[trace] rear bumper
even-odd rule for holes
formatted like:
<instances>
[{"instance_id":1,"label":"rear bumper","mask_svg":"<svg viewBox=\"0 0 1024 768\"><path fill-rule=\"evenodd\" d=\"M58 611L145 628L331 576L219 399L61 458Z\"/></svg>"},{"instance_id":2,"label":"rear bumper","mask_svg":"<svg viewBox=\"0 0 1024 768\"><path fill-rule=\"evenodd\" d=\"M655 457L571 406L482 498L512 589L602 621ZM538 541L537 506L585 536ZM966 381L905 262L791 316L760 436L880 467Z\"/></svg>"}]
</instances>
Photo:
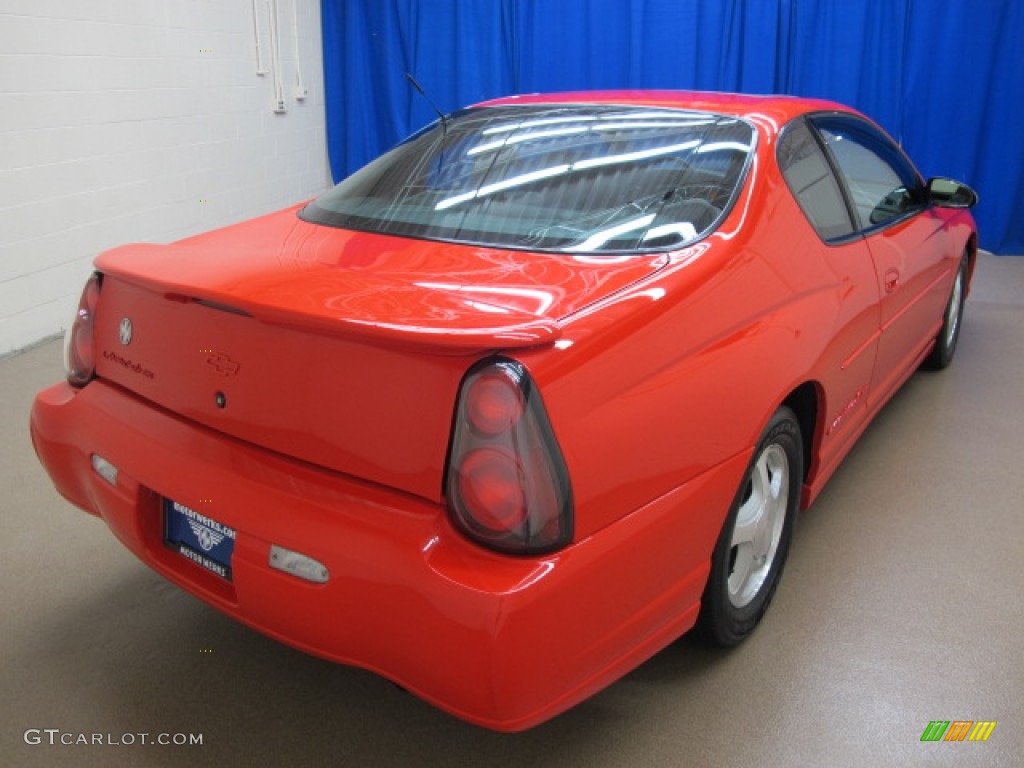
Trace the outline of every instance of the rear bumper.
<instances>
[{"instance_id":1,"label":"rear bumper","mask_svg":"<svg viewBox=\"0 0 1024 768\"><path fill-rule=\"evenodd\" d=\"M485 552L459 536L439 505L282 457L180 419L100 380L78 392L63 383L39 393L33 406L30 426L36 451L59 491L73 503L102 518L124 545L163 576L241 622L290 645L328 659L373 670L462 719L498 730L522 730L558 714L629 671L693 626L706 577L711 547L748 456L740 455L554 556L516 559ZM163 543L161 497L175 499L237 530L230 583L187 560ZM331 579L315 585L268 567L272 543L306 554L326 565ZM98 454L119 468L116 488L92 470L90 455Z\"/></svg>"}]
</instances>

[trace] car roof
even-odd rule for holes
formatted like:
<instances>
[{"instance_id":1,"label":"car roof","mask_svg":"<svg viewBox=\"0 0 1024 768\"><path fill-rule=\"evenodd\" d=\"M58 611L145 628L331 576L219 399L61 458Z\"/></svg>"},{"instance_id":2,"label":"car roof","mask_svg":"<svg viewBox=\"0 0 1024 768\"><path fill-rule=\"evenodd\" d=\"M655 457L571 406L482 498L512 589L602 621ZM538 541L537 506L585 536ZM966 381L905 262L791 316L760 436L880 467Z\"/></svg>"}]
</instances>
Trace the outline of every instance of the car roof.
<instances>
[{"instance_id":1,"label":"car roof","mask_svg":"<svg viewBox=\"0 0 1024 768\"><path fill-rule=\"evenodd\" d=\"M577 91L509 96L483 102L475 106L562 104L609 104L648 107L661 107L702 111L737 116L757 124L766 132L775 133L786 123L795 117L809 112L830 111L856 112L848 107L832 101L784 95L759 95L713 92L661 90L608 90L604 91Z\"/></svg>"}]
</instances>

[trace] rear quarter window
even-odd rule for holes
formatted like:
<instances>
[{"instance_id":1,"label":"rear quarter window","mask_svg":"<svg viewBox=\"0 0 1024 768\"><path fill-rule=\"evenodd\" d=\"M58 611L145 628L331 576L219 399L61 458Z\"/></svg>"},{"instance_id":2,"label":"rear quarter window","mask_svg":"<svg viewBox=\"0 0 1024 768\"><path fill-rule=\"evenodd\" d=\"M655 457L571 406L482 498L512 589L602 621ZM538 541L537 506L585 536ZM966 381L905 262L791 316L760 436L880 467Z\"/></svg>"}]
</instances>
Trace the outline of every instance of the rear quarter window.
<instances>
[{"instance_id":1,"label":"rear quarter window","mask_svg":"<svg viewBox=\"0 0 1024 768\"><path fill-rule=\"evenodd\" d=\"M842 192L821 147L802 117L785 128L777 145L777 157L779 165L788 186L803 212L822 240L827 242L844 238L852 234L854 229Z\"/></svg>"}]
</instances>

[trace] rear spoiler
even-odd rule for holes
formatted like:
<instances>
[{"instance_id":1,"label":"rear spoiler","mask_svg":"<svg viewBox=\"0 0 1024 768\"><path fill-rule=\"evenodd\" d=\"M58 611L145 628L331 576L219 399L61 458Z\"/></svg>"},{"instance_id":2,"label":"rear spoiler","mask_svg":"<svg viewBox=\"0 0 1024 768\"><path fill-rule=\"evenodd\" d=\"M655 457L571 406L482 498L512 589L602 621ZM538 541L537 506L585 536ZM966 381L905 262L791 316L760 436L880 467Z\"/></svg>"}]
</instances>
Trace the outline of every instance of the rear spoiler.
<instances>
[{"instance_id":1,"label":"rear spoiler","mask_svg":"<svg viewBox=\"0 0 1024 768\"><path fill-rule=\"evenodd\" d=\"M554 320L470 298L452 290L397 282L364 273L316 264L285 266L271 273L247 270L234 259L230 265L209 257L209 251L184 244L172 245L134 244L107 251L95 260L98 271L144 288L173 301L199 303L215 309L253 317L263 323L295 327L379 345L408 347L441 353L460 354L484 350L521 348L553 343L563 332Z\"/></svg>"}]
</instances>

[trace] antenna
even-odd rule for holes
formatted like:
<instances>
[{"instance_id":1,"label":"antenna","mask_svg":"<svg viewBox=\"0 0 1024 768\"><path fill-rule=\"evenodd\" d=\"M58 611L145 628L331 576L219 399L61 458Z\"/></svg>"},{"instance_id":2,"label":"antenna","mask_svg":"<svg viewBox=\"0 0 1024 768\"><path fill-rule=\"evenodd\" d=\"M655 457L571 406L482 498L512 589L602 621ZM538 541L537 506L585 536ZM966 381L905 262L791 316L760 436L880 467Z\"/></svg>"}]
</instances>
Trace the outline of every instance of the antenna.
<instances>
[{"instance_id":1,"label":"antenna","mask_svg":"<svg viewBox=\"0 0 1024 768\"><path fill-rule=\"evenodd\" d=\"M409 82L424 98L439 117L442 125L442 134L446 136L448 118L435 104L426 93L422 86L416 80L410 72L405 72L406 76Z\"/></svg>"}]
</instances>

